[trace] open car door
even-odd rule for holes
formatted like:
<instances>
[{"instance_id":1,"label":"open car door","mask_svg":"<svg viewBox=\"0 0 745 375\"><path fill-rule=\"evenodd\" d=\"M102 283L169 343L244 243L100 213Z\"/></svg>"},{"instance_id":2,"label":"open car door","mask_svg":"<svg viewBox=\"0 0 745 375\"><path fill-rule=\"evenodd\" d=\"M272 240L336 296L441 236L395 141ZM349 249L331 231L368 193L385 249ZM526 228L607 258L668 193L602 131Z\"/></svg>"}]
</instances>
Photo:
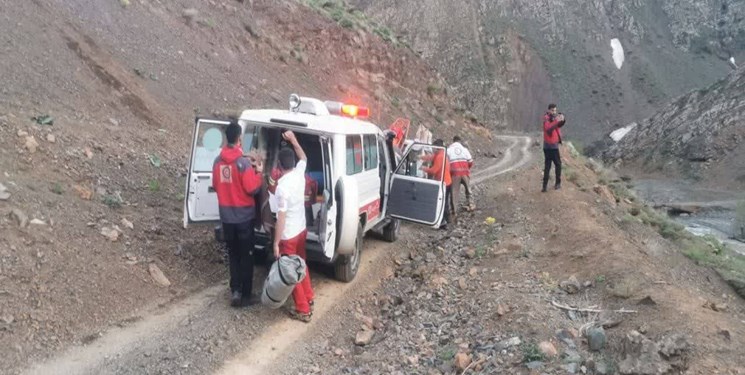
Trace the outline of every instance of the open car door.
<instances>
[{"instance_id":1,"label":"open car door","mask_svg":"<svg viewBox=\"0 0 745 375\"><path fill-rule=\"evenodd\" d=\"M389 196L387 204L387 212L389 216L403 220L435 227L439 227L444 216L445 202L445 187L443 178L446 160L445 148L419 143L414 143L409 147L392 174L390 183ZM439 172L430 176L424 173L422 169L434 163L439 164L435 166Z\"/></svg>"},{"instance_id":2,"label":"open car door","mask_svg":"<svg viewBox=\"0 0 745 375\"><path fill-rule=\"evenodd\" d=\"M193 135L192 147L188 173L186 181L184 216L184 228L190 223L218 222L220 218L217 195L212 185L212 170L215 159L219 156L222 148L226 143L225 130L230 123L226 121L197 118Z\"/></svg>"}]
</instances>

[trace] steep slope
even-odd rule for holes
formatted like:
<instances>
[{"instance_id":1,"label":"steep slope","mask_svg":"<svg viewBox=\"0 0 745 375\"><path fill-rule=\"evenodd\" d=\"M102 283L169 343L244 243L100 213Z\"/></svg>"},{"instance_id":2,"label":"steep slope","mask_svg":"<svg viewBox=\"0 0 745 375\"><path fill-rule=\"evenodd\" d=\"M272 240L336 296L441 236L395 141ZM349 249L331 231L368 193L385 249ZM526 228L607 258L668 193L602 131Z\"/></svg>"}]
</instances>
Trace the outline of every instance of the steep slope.
<instances>
[{"instance_id":1,"label":"steep slope","mask_svg":"<svg viewBox=\"0 0 745 375\"><path fill-rule=\"evenodd\" d=\"M643 171L671 177L686 177L706 185L739 190L745 187L745 174L743 170L745 163L745 69L741 68L726 78L705 89L694 91L677 99L662 109L654 116L641 122L617 143L611 145L601 156L612 162L618 162L626 168L637 168Z\"/></svg>"},{"instance_id":2,"label":"steep slope","mask_svg":"<svg viewBox=\"0 0 745 375\"><path fill-rule=\"evenodd\" d=\"M354 4L401 33L414 49L441 71L465 106L490 125L521 130L534 130L541 112L549 101L557 101L570 116L569 136L587 141L596 140L615 128L651 115L656 107L689 90L708 85L726 75L731 68L727 61L731 56L741 62L745 56L745 2L724 0L644 1L576 0L512 1L433 1L353 0ZM617 37L625 50L625 63L619 71L612 60L610 40Z\"/></svg>"},{"instance_id":3,"label":"steep slope","mask_svg":"<svg viewBox=\"0 0 745 375\"><path fill-rule=\"evenodd\" d=\"M73 343L90 343L108 326L127 324L149 307L168 303L226 278L220 250L215 247L209 228L181 229L184 177L195 115L235 115L242 108L283 108L291 92L331 99L356 100L372 106L373 120L385 127L398 116L413 117L415 126L424 122L441 134L454 134L466 120L454 114L445 95L426 95L427 84L440 79L410 51L392 46L377 36L359 30L343 28L295 1L178 1L0 0L0 70L4 74L0 93L0 182L5 193L0 200L0 346L7 349L0 358L0 368L11 373L22 365ZM158 286L156 266L171 283L170 287ZM37 124L31 117L44 118L51 115L54 124ZM400 98L398 107L391 105L391 98Z\"/></svg>"}]
</instances>

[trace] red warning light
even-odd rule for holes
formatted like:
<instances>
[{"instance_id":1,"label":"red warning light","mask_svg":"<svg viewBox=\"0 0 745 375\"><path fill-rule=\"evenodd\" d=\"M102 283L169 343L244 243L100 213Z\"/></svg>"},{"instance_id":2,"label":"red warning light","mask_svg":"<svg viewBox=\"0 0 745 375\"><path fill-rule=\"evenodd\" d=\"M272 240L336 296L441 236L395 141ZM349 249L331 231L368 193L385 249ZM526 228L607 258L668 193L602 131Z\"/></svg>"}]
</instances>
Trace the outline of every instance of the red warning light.
<instances>
[{"instance_id":1,"label":"red warning light","mask_svg":"<svg viewBox=\"0 0 745 375\"><path fill-rule=\"evenodd\" d=\"M369 118L369 109L364 107L359 107L355 105L347 104L343 104L341 110L342 115L353 118Z\"/></svg>"}]
</instances>

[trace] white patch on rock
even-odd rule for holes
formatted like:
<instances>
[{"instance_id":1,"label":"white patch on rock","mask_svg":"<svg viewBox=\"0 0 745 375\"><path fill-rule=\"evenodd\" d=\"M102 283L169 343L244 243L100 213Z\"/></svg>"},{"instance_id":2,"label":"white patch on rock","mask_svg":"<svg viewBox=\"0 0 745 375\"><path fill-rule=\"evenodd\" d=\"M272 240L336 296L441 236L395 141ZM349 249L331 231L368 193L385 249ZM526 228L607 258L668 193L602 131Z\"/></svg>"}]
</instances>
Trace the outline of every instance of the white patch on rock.
<instances>
[{"instance_id":1,"label":"white patch on rock","mask_svg":"<svg viewBox=\"0 0 745 375\"><path fill-rule=\"evenodd\" d=\"M737 65L734 57L735 56L730 57L729 62L732 67L736 69L737 69Z\"/></svg>"},{"instance_id":2,"label":"white patch on rock","mask_svg":"<svg viewBox=\"0 0 745 375\"><path fill-rule=\"evenodd\" d=\"M610 133L610 138L611 138L616 142L618 142L623 138L637 126L638 124L634 122L627 126L616 130Z\"/></svg>"},{"instance_id":3,"label":"white patch on rock","mask_svg":"<svg viewBox=\"0 0 745 375\"><path fill-rule=\"evenodd\" d=\"M622 44L616 37L610 41L610 43L612 50L612 57L615 64L618 69L622 69L621 68L625 60L625 56Z\"/></svg>"}]
</instances>

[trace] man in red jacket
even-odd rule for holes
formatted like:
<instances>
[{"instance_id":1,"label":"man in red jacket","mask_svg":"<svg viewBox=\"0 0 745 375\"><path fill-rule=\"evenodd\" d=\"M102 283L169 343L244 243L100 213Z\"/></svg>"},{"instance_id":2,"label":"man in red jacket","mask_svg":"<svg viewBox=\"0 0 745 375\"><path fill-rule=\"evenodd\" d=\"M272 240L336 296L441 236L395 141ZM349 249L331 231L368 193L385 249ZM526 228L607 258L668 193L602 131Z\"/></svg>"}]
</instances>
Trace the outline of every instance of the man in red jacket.
<instances>
[{"instance_id":1,"label":"man in red jacket","mask_svg":"<svg viewBox=\"0 0 745 375\"><path fill-rule=\"evenodd\" d=\"M556 171L555 189L558 190L561 188L561 160L559 150L559 146L562 142L561 137L561 132L560 128L564 126L565 122L564 114L558 113L556 104L549 104L547 113L544 115L543 124L544 145L543 148L545 160L542 192L547 192L547 188L551 166L552 162L554 164Z\"/></svg>"},{"instance_id":2,"label":"man in red jacket","mask_svg":"<svg viewBox=\"0 0 745 375\"><path fill-rule=\"evenodd\" d=\"M254 166L243 154L240 138L242 131L241 127L235 122L231 122L226 131L227 144L216 159L213 166L212 184L218 198L220 217L226 242L229 250L231 305L235 307L245 306L256 302L251 297L254 266L253 250L255 245L254 228L254 222L256 213L254 195L260 190L262 183L261 175L263 171L263 163L257 162Z\"/></svg>"}]
</instances>

